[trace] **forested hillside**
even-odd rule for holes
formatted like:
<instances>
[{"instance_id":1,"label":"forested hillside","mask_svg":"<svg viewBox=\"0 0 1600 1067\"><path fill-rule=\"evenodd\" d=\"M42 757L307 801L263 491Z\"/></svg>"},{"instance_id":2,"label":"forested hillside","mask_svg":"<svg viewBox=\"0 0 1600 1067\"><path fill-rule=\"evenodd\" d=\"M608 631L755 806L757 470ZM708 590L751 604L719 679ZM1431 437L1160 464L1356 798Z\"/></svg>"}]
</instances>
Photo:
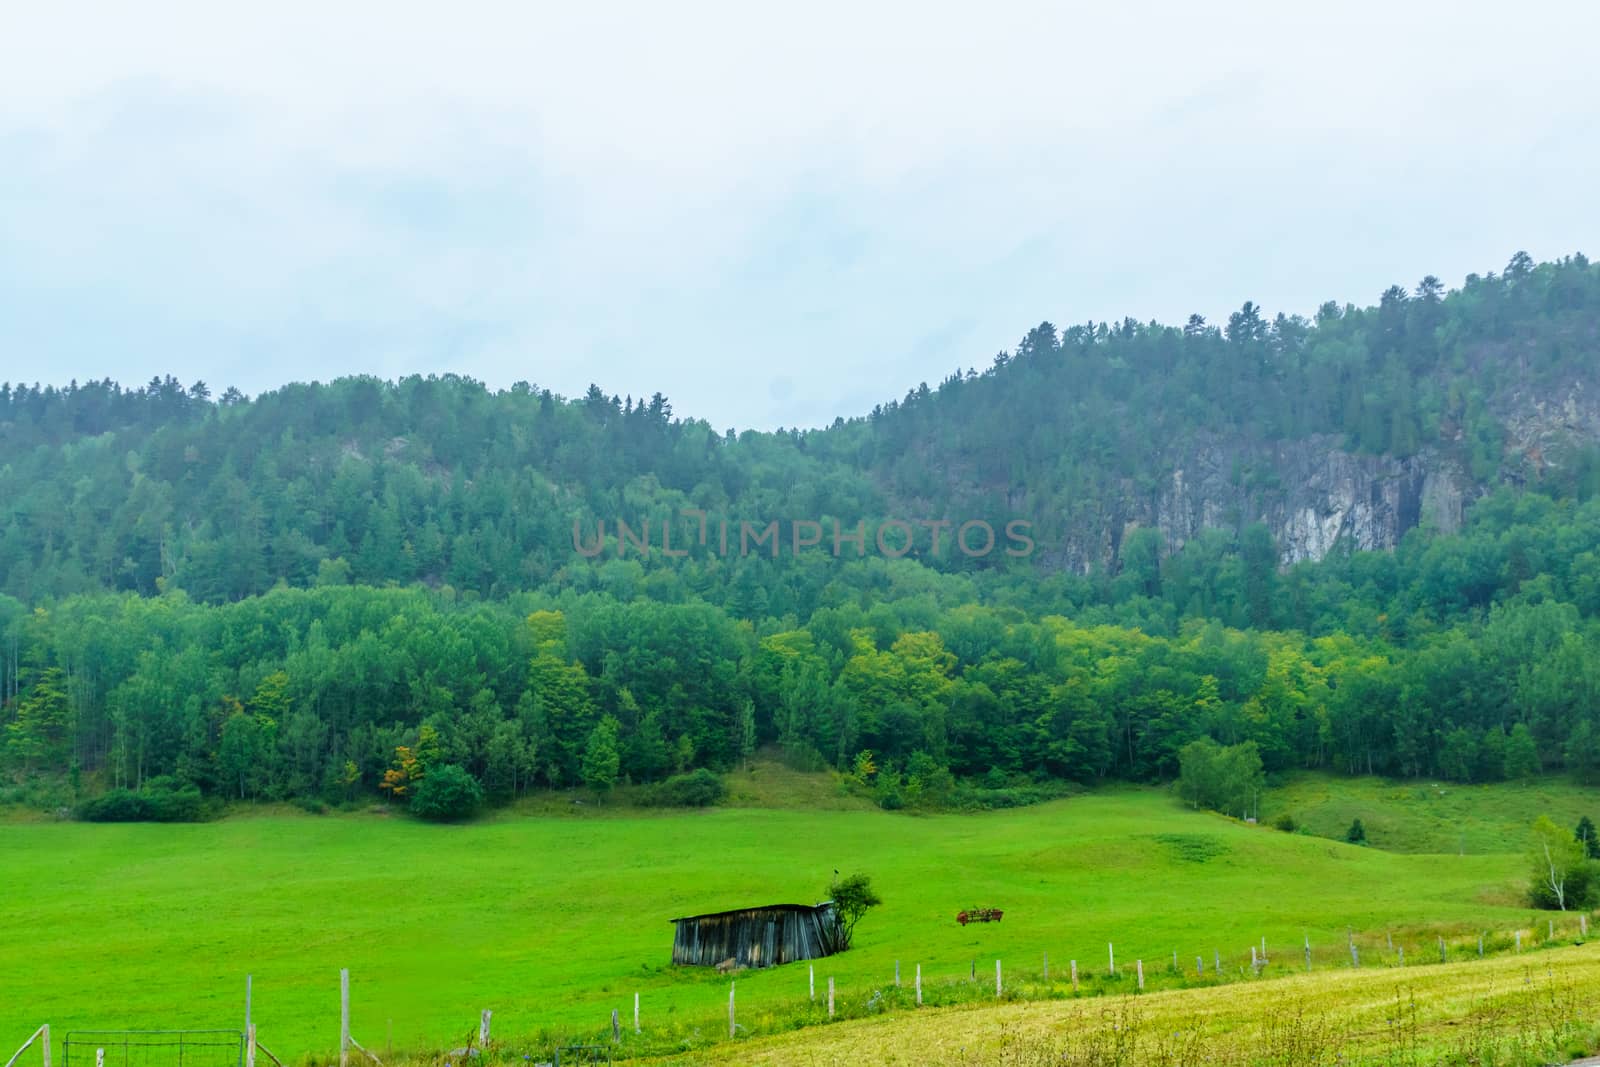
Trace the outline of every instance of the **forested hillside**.
<instances>
[{"instance_id":1,"label":"forested hillside","mask_svg":"<svg viewBox=\"0 0 1600 1067\"><path fill-rule=\"evenodd\" d=\"M537 787L653 780L698 766L725 768L759 744L781 743L796 761L850 766L869 750L884 803L940 802L960 776L998 787L1038 779L1154 778L1175 772L1179 748L1198 737L1256 743L1267 769L1308 766L1483 780L1553 768L1599 773L1600 453L1600 270L1579 257L1539 266L1518 255L1502 274L1386 291L1376 308L1325 305L1312 322L1245 306L1226 323L1041 325L990 365L820 431L735 432L676 417L660 392L638 401L594 388L574 401L526 383L498 392L456 377L291 385L254 399L177 382L0 388L0 759L19 796L55 798L166 776L221 796L361 798L433 766L461 765L498 798ZM955 533L979 519L1001 534L994 552L969 552Z\"/></svg>"}]
</instances>

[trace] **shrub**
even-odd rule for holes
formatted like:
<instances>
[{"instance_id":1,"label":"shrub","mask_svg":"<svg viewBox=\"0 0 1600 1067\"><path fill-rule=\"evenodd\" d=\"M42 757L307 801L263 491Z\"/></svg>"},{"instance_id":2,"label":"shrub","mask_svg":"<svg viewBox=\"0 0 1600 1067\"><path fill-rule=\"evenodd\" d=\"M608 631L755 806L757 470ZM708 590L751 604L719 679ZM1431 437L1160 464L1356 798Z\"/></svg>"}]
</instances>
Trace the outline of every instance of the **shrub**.
<instances>
[{"instance_id":1,"label":"shrub","mask_svg":"<svg viewBox=\"0 0 1600 1067\"><path fill-rule=\"evenodd\" d=\"M1353 844L1367 844L1367 835L1362 821L1357 817L1347 831L1346 838L1347 842Z\"/></svg>"},{"instance_id":2,"label":"shrub","mask_svg":"<svg viewBox=\"0 0 1600 1067\"><path fill-rule=\"evenodd\" d=\"M71 809L75 792L75 782L70 778L41 774L27 777L16 783L0 784L0 806L16 805L41 811L57 812Z\"/></svg>"},{"instance_id":3,"label":"shrub","mask_svg":"<svg viewBox=\"0 0 1600 1067\"><path fill-rule=\"evenodd\" d=\"M836 881L830 887L830 896L838 916L841 947L847 949L852 946L854 929L866 912L872 908L881 905L882 901L871 885L869 876L857 873Z\"/></svg>"},{"instance_id":4,"label":"shrub","mask_svg":"<svg viewBox=\"0 0 1600 1067\"><path fill-rule=\"evenodd\" d=\"M1075 789L1067 783L1053 782L1020 785L1006 788L983 788L966 781L955 787L950 796L947 806L966 811L1004 809L1034 805L1071 794Z\"/></svg>"},{"instance_id":5,"label":"shrub","mask_svg":"<svg viewBox=\"0 0 1600 1067\"><path fill-rule=\"evenodd\" d=\"M1297 831L1298 825L1292 814L1287 812L1279 815L1273 820L1273 825L1276 829L1288 833L1293 833Z\"/></svg>"},{"instance_id":6,"label":"shrub","mask_svg":"<svg viewBox=\"0 0 1600 1067\"><path fill-rule=\"evenodd\" d=\"M645 791L641 797L641 804L671 807L702 807L714 805L725 799L727 790L720 777L708 769L701 768L691 772L673 776Z\"/></svg>"},{"instance_id":7,"label":"shrub","mask_svg":"<svg viewBox=\"0 0 1600 1067\"><path fill-rule=\"evenodd\" d=\"M1591 860L1600 859L1600 835L1594 823L1588 815L1583 815L1580 820L1575 830L1574 837L1584 848L1586 858Z\"/></svg>"},{"instance_id":8,"label":"shrub","mask_svg":"<svg viewBox=\"0 0 1600 1067\"><path fill-rule=\"evenodd\" d=\"M427 771L425 776L414 786L409 808L415 815L431 821L454 821L467 818L474 814L482 803L483 796L481 786L470 773L458 765L448 764Z\"/></svg>"},{"instance_id":9,"label":"shrub","mask_svg":"<svg viewBox=\"0 0 1600 1067\"><path fill-rule=\"evenodd\" d=\"M141 791L114 789L79 806L77 819L94 822L199 822L204 816L204 803L197 786L168 778L155 778L146 783Z\"/></svg>"}]
</instances>

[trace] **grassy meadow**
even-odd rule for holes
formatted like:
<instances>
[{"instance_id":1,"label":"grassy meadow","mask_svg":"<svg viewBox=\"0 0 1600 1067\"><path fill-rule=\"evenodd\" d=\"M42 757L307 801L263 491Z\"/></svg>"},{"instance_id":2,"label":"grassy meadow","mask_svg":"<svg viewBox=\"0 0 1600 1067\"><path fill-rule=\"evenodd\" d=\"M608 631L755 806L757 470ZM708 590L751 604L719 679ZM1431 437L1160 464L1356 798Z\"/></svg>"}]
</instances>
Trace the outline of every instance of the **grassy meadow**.
<instances>
[{"instance_id":1,"label":"grassy meadow","mask_svg":"<svg viewBox=\"0 0 1600 1067\"><path fill-rule=\"evenodd\" d=\"M1521 905L1526 863L1515 830L1524 813L1487 789L1471 801L1478 820L1506 812L1503 828L1470 832L1501 850L1386 851L1252 826L1180 807L1166 790L1117 789L1001 813L932 816L882 812L836 794L826 783L764 764L734 777L735 806L687 813L539 801L470 825L439 826L375 812L319 816L263 810L196 825L108 825L12 820L0 826L0 1044L13 1048L34 1029L240 1027L245 973L255 974L254 1014L263 1043L285 1059L325 1054L338 1045L338 968L352 970L352 1032L374 1052L432 1049L463 1043L482 1009L493 1008L495 1037L512 1044L545 1030L598 1034L641 993L644 1028L669 1028L693 1049L725 1033L726 977L670 968L671 917L743 905L822 899L833 870L869 872L886 903L862 921L854 951L816 963L819 991L833 975L841 1000L862 1001L920 961L932 1004L971 972L992 986L994 959L1004 960L1009 982L1036 981L1046 951L1057 978L1075 957L1086 976L1104 968L1108 940L1126 969L1142 957L1156 987L1176 950L1186 971L1201 954L1209 976L1216 951L1235 976L1264 936L1275 957L1268 974L1299 971L1301 937L1311 937L1321 969L1347 965L1346 928L1357 930L1366 966L1395 961L1388 937L1414 961L1436 957L1435 933L1450 937L1456 957L1474 956L1477 931L1529 930L1530 947L1545 934L1545 916ZM1407 826L1433 803L1386 786L1307 777L1284 791L1312 826L1361 814L1381 844L1385 818ZM738 975L740 1014L757 1031L794 1025L807 989L805 964ZM953 915L969 905L1004 908L1003 923L959 927ZM1582 804L1585 792L1550 784L1564 804Z\"/></svg>"},{"instance_id":2,"label":"grassy meadow","mask_svg":"<svg viewBox=\"0 0 1600 1067\"><path fill-rule=\"evenodd\" d=\"M1219 986L1110 997L1011 1002L985 1007L886 1011L876 1016L719 1047L695 1054L693 1062L808 1067L872 1063L893 1067L1002 1065L1010 1067L1187 1067L1200 1062L1215 1067L1432 1067L1525 1067L1567 1062L1600 1049L1600 1017L1594 1009L1594 991L1600 987L1600 946L1593 943L1536 954L1421 967L1336 969L1243 987ZM660 1062L682 1062L688 1057L668 1057Z\"/></svg>"}]
</instances>

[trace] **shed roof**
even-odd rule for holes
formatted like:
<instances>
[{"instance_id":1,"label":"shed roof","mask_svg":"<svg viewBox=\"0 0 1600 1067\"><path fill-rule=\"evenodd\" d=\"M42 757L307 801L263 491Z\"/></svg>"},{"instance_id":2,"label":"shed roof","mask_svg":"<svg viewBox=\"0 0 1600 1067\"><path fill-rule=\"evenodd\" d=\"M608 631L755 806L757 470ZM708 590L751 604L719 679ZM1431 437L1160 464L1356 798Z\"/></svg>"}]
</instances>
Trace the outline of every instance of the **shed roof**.
<instances>
[{"instance_id":1,"label":"shed roof","mask_svg":"<svg viewBox=\"0 0 1600 1067\"><path fill-rule=\"evenodd\" d=\"M675 923L705 919L756 911L813 911L832 906L834 902L830 900L814 904L795 904L785 903L743 907L714 912L674 918L668 921Z\"/></svg>"}]
</instances>

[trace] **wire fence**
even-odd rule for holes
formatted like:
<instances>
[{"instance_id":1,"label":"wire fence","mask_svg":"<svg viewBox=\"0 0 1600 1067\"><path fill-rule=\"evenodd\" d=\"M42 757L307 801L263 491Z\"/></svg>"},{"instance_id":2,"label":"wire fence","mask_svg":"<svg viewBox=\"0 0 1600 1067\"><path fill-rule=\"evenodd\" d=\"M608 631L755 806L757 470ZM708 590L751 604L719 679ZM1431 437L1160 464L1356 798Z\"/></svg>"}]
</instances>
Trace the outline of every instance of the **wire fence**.
<instances>
[{"instance_id":1,"label":"wire fence","mask_svg":"<svg viewBox=\"0 0 1600 1067\"><path fill-rule=\"evenodd\" d=\"M245 1034L241 1031L210 1030L131 1031L69 1031L62 1042L63 1067L244 1067Z\"/></svg>"}]
</instances>

